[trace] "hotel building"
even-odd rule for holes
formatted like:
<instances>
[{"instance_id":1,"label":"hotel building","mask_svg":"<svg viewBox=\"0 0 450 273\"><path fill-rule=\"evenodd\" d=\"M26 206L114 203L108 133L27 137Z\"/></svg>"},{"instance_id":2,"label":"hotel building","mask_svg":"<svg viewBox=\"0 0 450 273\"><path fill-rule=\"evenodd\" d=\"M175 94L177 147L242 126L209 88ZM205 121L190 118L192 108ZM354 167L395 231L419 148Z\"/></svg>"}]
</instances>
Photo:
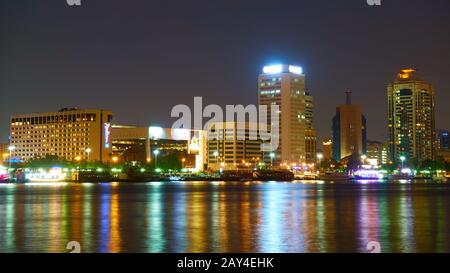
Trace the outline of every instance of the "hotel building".
<instances>
[{"instance_id":1,"label":"hotel building","mask_svg":"<svg viewBox=\"0 0 450 273\"><path fill-rule=\"evenodd\" d=\"M28 161L35 158L41 158L47 155L53 155L70 161L77 160L103 161L105 162L109 161L111 152L110 129L110 123L113 117L112 112L103 110L67 108L56 112L16 115L11 117L10 138L10 145L14 147L11 155L14 159L22 161Z\"/></svg>"},{"instance_id":2,"label":"hotel building","mask_svg":"<svg viewBox=\"0 0 450 273\"><path fill-rule=\"evenodd\" d=\"M340 162L343 159L355 154L361 155L366 153L366 120L362 112L362 107L351 102L351 92L346 92L346 104L339 106L336 111L336 114L332 121L333 135L333 158L336 162Z\"/></svg>"},{"instance_id":3,"label":"hotel building","mask_svg":"<svg viewBox=\"0 0 450 273\"><path fill-rule=\"evenodd\" d=\"M398 162L400 157L403 156L408 160L414 159L421 161L434 158L435 152L435 105L434 98L435 92L433 86L419 78L415 70L411 69L403 69L398 74L396 79L387 86L388 104L388 128L390 147L391 162Z\"/></svg>"},{"instance_id":4,"label":"hotel building","mask_svg":"<svg viewBox=\"0 0 450 273\"><path fill-rule=\"evenodd\" d=\"M301 67L289 65L272 65L263 68L263 73L259 75L258 82L258 97L259 105L266 105L269 112L273 104L279 105L280 114L278 127L279 129L279 144L278 149L274 151L275 155L273 162L275 165L286 164L284 165L300 164L308 162L312 163L316 161L316 132L313 126L313 100L305 85L305 76L302 71ZM270 126L275 130L277 124L273 124L269 114L268 119Z\"/></svg>"}]
</instances>

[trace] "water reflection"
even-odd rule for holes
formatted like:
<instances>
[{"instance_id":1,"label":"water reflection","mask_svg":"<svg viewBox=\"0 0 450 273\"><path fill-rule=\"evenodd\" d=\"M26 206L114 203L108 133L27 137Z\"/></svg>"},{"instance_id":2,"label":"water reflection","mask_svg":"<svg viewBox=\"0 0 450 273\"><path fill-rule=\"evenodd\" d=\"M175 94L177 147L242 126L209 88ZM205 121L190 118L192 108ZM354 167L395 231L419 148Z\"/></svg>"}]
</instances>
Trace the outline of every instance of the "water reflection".
<instances>
[{"instance_id":1,"label":"water reflection","mask_svg":"<svg viewBox=\"0 0 450 273\"><path fill-rule=\"evenodd\" d=\"M379 241L383 252L450 252L450 184L401 183L394 184L378 183L333 184L327 183L258 183L190 182L170 183L152 182L139 184L70 184L64 183L56 184L0 185L0 252L66 252L66 244L70 241L79 241L83 252L305 252L366 252L366 244L371 241Z\"/></svg>"}]
</instances>

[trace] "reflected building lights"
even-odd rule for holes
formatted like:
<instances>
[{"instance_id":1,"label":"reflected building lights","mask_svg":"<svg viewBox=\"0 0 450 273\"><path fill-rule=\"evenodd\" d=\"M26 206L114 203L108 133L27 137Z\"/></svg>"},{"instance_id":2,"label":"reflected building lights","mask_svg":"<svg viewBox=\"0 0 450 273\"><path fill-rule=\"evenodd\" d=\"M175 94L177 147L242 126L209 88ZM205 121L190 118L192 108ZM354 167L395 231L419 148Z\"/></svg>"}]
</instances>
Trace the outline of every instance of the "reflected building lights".
<instances>
[{"instance_id":1,"label":"reflected building lights","mask_svg":"<svg viewBox=\"0 0 450 273\"><path fill-rule=\"evenodd\" d=\"M110 185L103 185L102 183L100 190L100 209L99 222L100 220L99 227L99 232L98 242L97 246L98 248L96 252L104 253L108 253L109 251L110 240L111 236L110 232L111 228L110 226L111 200L111 190Z\"/></svg>"},{"instance_id":2,"label":"reflected building lights","mask_svg":"<svg viewBox=\"0 0 450 273\"><path fill-rule=\"evenodd\" d=\"M379 213L378 201L376 197L369 194L364 193L360 199L358 209L358 228L359 234L358 238L360 239L359 245L361 251L365 251L368 243L372 241L380 241L378 236L378 232L380 228L379 223Z\"/></svg>"},{"instance_id":3,"label":"reflected building lights","mask_svg":"<svg viewBox=\"0 0 450 273\"><path fill-rule=\"evenodd\" d=\"M185 228L187 225L187 204L186 193L181 190L174 190L174 202L172 218L173 225L173 229L174 245L171 247L174 249L169 249L169 251L173 252L177 251L182 252L187 252L188 243L186 239L187 237L187 232Z\"/></svg>"},{"instance_id":4,"label":"reflected building lights","mask_svg":"<svg viewBox=\"0 0 450 273\"><path fill-rule=\"evenodd\" d=\"M5 210L0 212L0 219L3 219L3 214L5 218L5 232L2 234L4 238L0 242L0 253L5 251L1 248L10 249L14 249L15 233L14 231L15 227L15 195L16 187L10 187L6 189L6 195L4 203L3 201L3 197L1 194L0 204L5 203Z\"/></svg>"},{"instance_id":5,"label":"reflected building lights","mask_svg":"<svg viewBox=\"0 0 450 273\"><path fill-rule=\"evenodd\" d=\"M163 217L163 201L162 190L158 188L150 188L148 207L147 211L147 215L149 223L148 238L148 243L147 247L151 253L155 253L164 252L165 242L164 234Z\"/></svg>"},{"instance_id":6,"label":"reflected building lights","mask_svg":"<svg viewBox=\"0 0 450 273\"><path fill-rule=\"evenodd\" d=\"M415 248L415 243L413 239L413 235L414 229L412 220L414 216L412 213L412 205L410 196L405 196L402 190L402 196L400 199L399 210L398 212L401 218L400 223L400 233L401 240L402 252L414 252ZM425 212L429 211L425 208L426 209L419 210ZM426 201L424 204L429 205ZM427 225L427 223L424 224Z\"/></svg>"},{"instance_id":7,"label":"reflected building lights","mask_svg":"<svg viewBox=\"0 0 450 273\"><path fill-rule=\"evenodd\" d=\"M119 196L116 190L113 185L113 193L111 197L111 202L110 209L111 207L110 218L110 237L111 235L109 248L111 253L119 253L121 249L120 245L121 245L120 222Z\"/></svg>"},{"instance_id":8,"label":"reflected building lights","mask_svg":"<svg viewBox=\"0 0 450 273\"><path fill-rule=\"evenodd\" d=\"M283 244L282 240L283 238L283 230L284 220L282 219L283 213L280 209L280 202L282 198L280 191L275 189L276 184L271 186L272 190L268 190L264 191L263 196L263 211L262 222L260 226L260 233L259 231L260 239L260 248L258 251L265 253L279 253L284 252L282 248Z\"/></svg>"},{"instance_id":9,"label":"reflected building lights","mask_svg":"<svg viewBox=\"0 0 450 273\"><path fill-rule=\"evenodd\" d=\"M204 240L205 232L205 217L206 213L205 206L205 193L200 190L199 191L195 191L191 194L191 198L188 199L188 204L189 210L188 215L188 230L190 231L189 240L189 247L188 252L200 253L209 251L207 249L208 247Z\"/></svg>"},{"instance_id":10,"label":"reflected building lights","mask_svg":"<svg viewBox=\"0 0 450 273\"><path fill-rule=\"evenodd\" d=\"M92 227L93 216L92 212L93 194L93 187L92 189L93 184L91 183L87 183L83 184L83 215L82 226L83 234L82 238L83 244L83 248L89 249L93 249L92 245L93 243L93 235L91 231Z\"/></svg>"}]
</instances>

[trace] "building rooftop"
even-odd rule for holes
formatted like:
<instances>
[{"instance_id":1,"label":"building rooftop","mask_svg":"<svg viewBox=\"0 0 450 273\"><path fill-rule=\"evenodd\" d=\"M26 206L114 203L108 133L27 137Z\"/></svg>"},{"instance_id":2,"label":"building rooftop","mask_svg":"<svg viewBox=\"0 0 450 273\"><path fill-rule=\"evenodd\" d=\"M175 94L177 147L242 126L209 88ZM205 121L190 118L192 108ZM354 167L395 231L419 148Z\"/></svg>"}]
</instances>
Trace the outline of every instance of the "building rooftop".
<instances>
[{"instance_id":1,"label":"building rooftop","mask_svg":"<svg viewBox=\"0 0 450 273\"><path fill-rule=\"evenodd\" d=\"M396 81L406 81L417 80L421 80L418 76L415 69L409 68L405 69L402 69L397 75Z\"/></svg>"},{"instance_id":2,"label":"building rooftop","mask_svg":"<svg viewBox=\"0 0 450 273\"><path fill-rule=\"evenodd\" d=\"M302 67L293 65L285 64L273 64L275 65L271 65L265 66L263 68L263 73L266 74L276 74L287 73L291 73L299 75L303 75L303 72Z\"/></svg>"}]
</instances>

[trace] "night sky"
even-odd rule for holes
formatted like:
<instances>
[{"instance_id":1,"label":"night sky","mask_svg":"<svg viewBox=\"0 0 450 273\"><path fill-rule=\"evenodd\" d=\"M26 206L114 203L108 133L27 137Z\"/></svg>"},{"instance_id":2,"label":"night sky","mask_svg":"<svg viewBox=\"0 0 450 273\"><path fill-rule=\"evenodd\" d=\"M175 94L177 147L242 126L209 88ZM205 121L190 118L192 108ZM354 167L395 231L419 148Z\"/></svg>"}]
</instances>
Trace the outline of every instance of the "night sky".
<instances>
[{"instance_id":1,"label":"night sky","mask_svg":"<svg viewBox=\"0 0 450 273\"><path fill-rule=\"evenodd\" d=\"M257 77L264 65L278 62L301 65L307 77L307 85L315 100L315 124L320 138L330 135L332 119L336 106L344 102L346 90L353 91L353 100L362 104L368 123L369 139L382 141L386 139L387 108L386 85L393 80L400 68L415 67L423 78L436 85L436 128L450 128L450 0L382 0L382 7L369 7L365 0L271 0L184 0L180 1L120 0L82 0L82 7L69 7L64 0L0 0L0 136L2 141L7 141L9 116L13 114L54 111L63 107L100 108L114 110L115 122L123 124L170 126L174 120L169 117L173 106L181 103L193 106L193 96L203 96L204 104L257 104Z\"/></svg>"}]
</instances>

